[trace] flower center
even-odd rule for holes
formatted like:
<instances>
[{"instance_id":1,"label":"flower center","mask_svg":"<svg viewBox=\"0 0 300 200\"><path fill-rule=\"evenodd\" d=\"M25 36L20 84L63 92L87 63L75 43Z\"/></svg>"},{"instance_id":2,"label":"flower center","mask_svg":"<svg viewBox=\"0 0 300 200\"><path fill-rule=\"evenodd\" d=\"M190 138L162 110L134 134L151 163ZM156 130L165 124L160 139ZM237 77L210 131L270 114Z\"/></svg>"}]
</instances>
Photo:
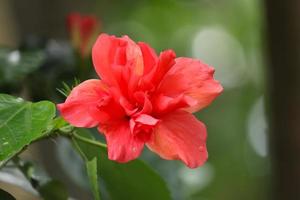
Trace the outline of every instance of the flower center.
<instances>
[{"instance_id":1,"label":"flower center","mask_svg":"<svg viewBox=\"0 0 300 200\"><path fill-rule=\"evenodd\" d=\"M150 115L146 114L141 114L131 118L129 122L130 126L131 133L135 136L139 137L141 139L146 142L147 141L150 139L151 135L152 132L156 125L160 120L155 118Z\"/></svg>"}]
</instances>

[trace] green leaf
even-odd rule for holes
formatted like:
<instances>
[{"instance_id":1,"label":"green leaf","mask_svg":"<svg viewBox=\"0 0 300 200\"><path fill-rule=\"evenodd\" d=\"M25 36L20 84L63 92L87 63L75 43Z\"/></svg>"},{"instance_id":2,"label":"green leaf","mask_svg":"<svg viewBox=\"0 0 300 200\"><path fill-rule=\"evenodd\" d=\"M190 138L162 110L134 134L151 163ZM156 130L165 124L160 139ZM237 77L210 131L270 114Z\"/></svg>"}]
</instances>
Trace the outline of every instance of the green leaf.
<instances>
[{"instance_id":1,"label":"green leaf","mask_svg":"<svg viewBox=\"0 0 300 200\"><path fill-rule=\"evenodd\" d=\"M169 191L165 183L161 177L143 162L141 160L137 160L122 164L109 160L107 156L107 148L95 146L74 138L73 141L78 150L82 153L89 159L97 157L98 165L98 174L103 181L110 196L112 200L128 199L133 200L152 200L154 199L167 200L171 199ZM81 136L93 139L87 130L83 132L81 128L78 132Z\"/></svg>"},{"instance_id":2,"label":"green leaf","mask_svg":"<svg viewBox=\"0 0 300 200\"><path fill-rule=\"evenodd\" d=\"M46 135L45 129L46 130L48 125L52 120L55 115L56 110L54 104L48 101L41 101L36 103L32 103L24 100L20 98L16 98L5 94L0 94L0 167L8 160L18 153L24 148L32 142Z\"/></svg>"},{"instance_id":3,"label":"green leaf","mask_svg":"<svg viewBox=\"0 0 300 200\"><path fill-rule=\"evenodd\" d=\"M68 198L68 193L66 188L64 184L59 181L55 180L52 180L48 182L40 187L39 190L40 195L42 196L44 200L67 200Z\"/></svg>"},{"instance_id":4,"label":"green leaf","mask_svg":"<svg viewBox=\"0 0 300 200\"><path fill-rule=\"evenodd\" d=\"M12 195L5 191L1 189L0 190L0 199L3 200L1 199L6 200L16 200Z\"/></svg>"}]
</instances>

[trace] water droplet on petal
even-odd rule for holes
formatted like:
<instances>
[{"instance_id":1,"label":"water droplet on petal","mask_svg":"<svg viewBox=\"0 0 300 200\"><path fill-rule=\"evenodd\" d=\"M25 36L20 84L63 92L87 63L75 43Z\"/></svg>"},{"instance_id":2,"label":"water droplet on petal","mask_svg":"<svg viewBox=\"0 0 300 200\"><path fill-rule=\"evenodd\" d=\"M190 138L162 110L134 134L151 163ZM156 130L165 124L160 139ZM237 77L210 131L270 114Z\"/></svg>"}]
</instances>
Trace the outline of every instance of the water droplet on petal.
<instances>
[{"instance_id":1,"label":"water droplet on petal","mask_svg":"<svg viewBox=\"0 0 300 200\"><path fill-rule=\"evenodd\" d=\"M201 152L205 151L205 146L204 145L200 145L199 148L200 153Z\"/></svg>"},{"instance_id":2,"label":"water droplet on petal","mask_svg":"<svg viewBox=\"0 0 300 200\"><path fill-rule=\"evenodd\" d=\"M132 150L134 152L136 152L137 149L135 148L137 147L133 147Z\"/></svg>"}]
</instances>

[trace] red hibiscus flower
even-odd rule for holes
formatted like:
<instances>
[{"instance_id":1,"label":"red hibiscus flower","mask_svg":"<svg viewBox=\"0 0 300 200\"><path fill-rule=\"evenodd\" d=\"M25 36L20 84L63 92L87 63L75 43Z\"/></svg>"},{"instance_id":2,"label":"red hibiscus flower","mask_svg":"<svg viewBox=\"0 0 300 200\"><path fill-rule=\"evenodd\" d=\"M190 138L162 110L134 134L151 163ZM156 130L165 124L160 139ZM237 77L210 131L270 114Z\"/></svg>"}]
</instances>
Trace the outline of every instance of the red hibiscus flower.
<instances>
[{"instance_id":1,"label":"red hibiscus flower","mask_svg":"<svg viewBox=\"0 0 300 200\"><path fill-rule=\"evenodd\" d=\"M93 43L96 38L99 33L100 27L100 23L95 16L89 15L82 15L78 13L72 13L67 16L67 25L68 31L71 37L72 43L75 49L79 50L81 57L85 57L89 55Z\"/></svg>"},{"instance_id":2,"label":"red hibiscus flower","mask_svg":"<svg viewBox=\"0 0 300 200\"><path fill-rule=\"evenodd\" d=\"M119 38L105 34L101 34L94 45L92 52L92 56L95 69L101 80L93 79L87 80L73 89L64 103L57 105L64 118L73 125L79 127L97 127L100 132L104 133L107 141L109 159L121 162L127 162L138 157L145 145L164 159L173 160L182 160L188 167L193 168L200 166L207 160L208 155L206 147L206 140L207 134L205 125L194 117L192 113L200 110L208 105L221 93L223 89L219 82L213 79L214 69L198 60L182 57L177 59L173 50L165 50L158 56L150 46L142 42L136 43L127 36Z\"/></svg>"}]
</instances>

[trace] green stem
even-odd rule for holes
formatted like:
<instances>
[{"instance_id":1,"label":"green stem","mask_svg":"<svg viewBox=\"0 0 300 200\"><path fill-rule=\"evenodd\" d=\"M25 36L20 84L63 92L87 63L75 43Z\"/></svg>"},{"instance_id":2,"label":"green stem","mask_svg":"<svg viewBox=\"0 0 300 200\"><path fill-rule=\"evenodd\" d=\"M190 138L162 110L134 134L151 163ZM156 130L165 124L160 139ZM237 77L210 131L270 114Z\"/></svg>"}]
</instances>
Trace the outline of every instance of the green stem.
<instances>
[{"instance_id":1,"label":"green stem","mask_svg":"<svg viewBox=\"0 0 300 200\"><path fill-rule=\"evenodd\" d=\"M74 138L81 141L95 146L102 147L106 148L107 146L107 145L97 141L86 138L79 135L76 132L72 131L74 132L70 132L68 135L69 137Z\"/></svg>"}]
</instances>

